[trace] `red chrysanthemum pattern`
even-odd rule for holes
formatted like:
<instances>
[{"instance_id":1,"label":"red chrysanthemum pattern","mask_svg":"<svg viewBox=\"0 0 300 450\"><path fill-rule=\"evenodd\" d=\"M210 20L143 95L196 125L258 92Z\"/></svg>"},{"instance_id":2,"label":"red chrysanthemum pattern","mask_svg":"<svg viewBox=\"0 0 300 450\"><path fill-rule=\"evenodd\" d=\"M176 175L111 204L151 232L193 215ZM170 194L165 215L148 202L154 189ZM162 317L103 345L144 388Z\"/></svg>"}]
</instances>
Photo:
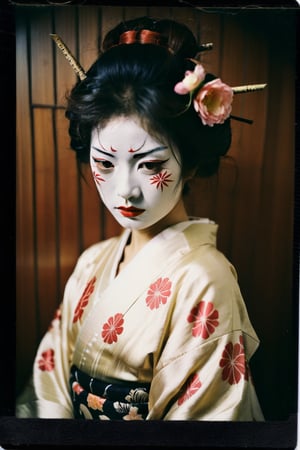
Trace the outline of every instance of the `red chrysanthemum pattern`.
<instances>
[{"instance_id":1,"label":"red chrysanthemum pattern","mask_svg":"<svg viewBox=\"0 0 300 450\"><path fill-rule=\"evenodd\" d=\"M100 174L94 171L93 172L93 177L96 183L99 185L102 183L100 182L105 182L106 180L101 177Z\"/></svg>"},{"instance_id":2,"label":"red chrysanthemum pattern","mask_svg":"<svg viewBox=\"0 0 300 450\"><path fill-rule=\"evenodd\" d=\"M147 305L151 310L159 308L161 305L166 303L168 298L171 294L171 290L172 284L169 278L162 278L160 277L157 281L150 285L147 293L146 302Z\"/></svg>"},{"instance_id":3,"label":"red chrysanthemum pattern","mask_svg":"<svg viewBox=\"0 0 300 450\"><path fill-rule=\"evenodd\" d=\"M73 319L73 323L77 322L81 317L84 311L84 309L87 305L90 297L94 290L96 279L95 275L87 284L81 297L77 305L75 310Z\"/></svg>"},{"instance_id":4,"label":"red chrysanthemum pattern","mask_svg":"<svg viewBox=\"0 0 300 450\"><path fill-rule=\"evenodd\" d=\"M41 354L41 358L38 361L38 366L40 370L45 371L49 371L49 372L53 370L55 366L54 357L54 350L50 348L51 349L48 349Z\"/></svg>"},{"instance_id":5,"label":"red chrysanthemum pattern","mask_svg":"<svg viewBox=\"0 0 300 450\"><path fill-rule=\"evenodd\" d=\"M161 172L151 177L150 180L151 184L155 184L157 189L161 189L162 192L164 190L162 189L166 186L167 188L169 183L175 181L171 179L170 180L171 174L166 171L163 172Z\"/></svg>"},{"instance_id":6,"label":"red chrysanthemum pattern","mask_svg":"<svg viewBox=\"0 0 300 450\"><path fill-rule=\"evenodd\" d=\"M107 322L103 325L102 332L102 337L105 343L111 344L118 341L118 335L122 334L124 321L123 314L119 313L118 313L113 316L109 318Z\"/></svg>"},{"instance_id":7,"label":"red chrysanthemum pattern","mask_svg":"<svg viewBox=\"0 0 300 450\"><path fill-rule=\"evenodd\" d=\"M185 389L183 393L180 397L177 402L179 406L181 405L187 400L191 397L201 388L202 384L199 377L197 373L191 376L186 385Z\"/></svg>"},{"instance_id":8,"label":"red chrysanthemum pattern","mask_svg":"<svg viewBox=\"0 0 300 450\"><path fill-rule=\"evenodd\" d=\"M214 307L213 303L209 302L201 301L190 311L189 317L188 315L187 320L189 323L193 323L192 334L195 338L199 336L206 340L210 335L214 333L215 329L219 324L218 317L219 319L219 313Z\"/></svg>"},{"instance_id":9,"label":"red chrysanthemum pattern","mask_svg":"<svg viewBox=\"0 0 300 450\"><path fill-rule=\"evenodd\" d=\"M248 379L248 374L246 366L246 362L244 350L243 342L240 338L240 342L234 344L231 342L226 345L224 350L219 364L222 369L222 379L232 385L239 383L242 377L245 377L245 379Z\"/></svg>"}]
</instances>

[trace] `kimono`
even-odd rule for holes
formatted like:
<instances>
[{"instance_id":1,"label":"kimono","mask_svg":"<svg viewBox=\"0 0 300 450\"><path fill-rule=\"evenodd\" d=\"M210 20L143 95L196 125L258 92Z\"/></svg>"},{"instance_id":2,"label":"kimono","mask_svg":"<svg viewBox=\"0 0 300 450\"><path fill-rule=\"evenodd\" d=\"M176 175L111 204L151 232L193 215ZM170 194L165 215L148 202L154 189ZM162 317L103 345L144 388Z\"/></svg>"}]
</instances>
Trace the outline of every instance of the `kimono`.
<instances>
[{"instance_id":1,"label":"kimono","mask_svg":"<svg viewBox=\"0 0 300 450\"><path fill-rule=\"evenodd\" d=\"M207 220L194 219L171 226L152 238L119 274L118 266L131 232L125 229L121 235L93 245L82 253L66 285L63 301L39 346L34 364L33 380L37 418L91 418L101 420L194 420L225 421L264 421L248 363L260 343L249 319L246 307L240 292L234 267L216 247L217 225ZM23 405L23 417L30 414L30 406ZM102 394L93 390L94 381L102 390ZM119 387L125 389L122 399L118 398ZM110 388L114 391L110 399L107 393ZM74 414L74 401L79 410Z\"/></svg>"}]
</instances>

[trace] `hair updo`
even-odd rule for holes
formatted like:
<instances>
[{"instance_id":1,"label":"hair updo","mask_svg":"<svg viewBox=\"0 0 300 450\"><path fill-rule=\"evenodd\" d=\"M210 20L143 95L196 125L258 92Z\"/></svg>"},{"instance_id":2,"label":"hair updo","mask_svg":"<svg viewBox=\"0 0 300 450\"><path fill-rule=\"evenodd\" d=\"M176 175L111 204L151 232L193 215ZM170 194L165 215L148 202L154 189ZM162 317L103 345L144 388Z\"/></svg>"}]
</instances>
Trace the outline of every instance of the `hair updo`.
<instances>
[{"instance_id":1,"label":"hair updo","mask_svg":"<svg viewBox=\"0 0 300 450\"><path fill-rule=\"evenodd\" d=\"M193 70L194 65L188 58L195 58L200 49L192 32L184 25L174 21L165 19L156 21L148 17L143 17L121 23L108 32L99 48L99 56L87 73L85 79L77 83L69 95L66 115L70 121L69 132L71 139L71 148L76 151L78 162L89 162L90 142L92 129L97 126L105 126L110 119L122 116L136 117L148 133L162 142L177 148L181 154L183 174L193 169L199 177L210 176L217 171L220 159L228 150L231 142L230 119L211 127L203 124L192 106L186 110L187 96L174 93L174 85L183 79L186 70ZM205 82L216 77L207 73Z\"/></svg>"}]
</instances>

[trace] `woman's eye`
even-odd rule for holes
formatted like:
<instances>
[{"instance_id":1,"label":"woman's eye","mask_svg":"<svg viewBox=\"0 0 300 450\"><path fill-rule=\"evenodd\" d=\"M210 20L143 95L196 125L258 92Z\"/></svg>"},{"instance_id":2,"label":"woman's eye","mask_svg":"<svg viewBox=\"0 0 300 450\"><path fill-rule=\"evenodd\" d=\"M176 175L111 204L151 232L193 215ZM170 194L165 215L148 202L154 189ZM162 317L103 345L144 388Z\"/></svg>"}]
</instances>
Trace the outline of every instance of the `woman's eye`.
<instances>
[{"instance_id":1,"label":"woman's eye","mask_svg":"<svg viewBox=\"0 0 300 450\"><path fill-rule=\"evenodd\" d=\"M163 161L159 160L160 161L149 161L140 163L139 168L140 170L141 168L143 172L147 174L152 174L157 173L161 171L163 167L163 164L168 160Z\"/></svg>"},{"instance_id":2,"label":"woman's eye","mask_svg":"<svg viewBox=\"0 0 300 450\"><path fill-rule=\"evenodd\" d=\"M99 159L93 158L93 160L98 168L98 169L103 171L107 171L113 168L114 167L112 163L110 161L106 160Z\"/></svg>"}]
</instances>

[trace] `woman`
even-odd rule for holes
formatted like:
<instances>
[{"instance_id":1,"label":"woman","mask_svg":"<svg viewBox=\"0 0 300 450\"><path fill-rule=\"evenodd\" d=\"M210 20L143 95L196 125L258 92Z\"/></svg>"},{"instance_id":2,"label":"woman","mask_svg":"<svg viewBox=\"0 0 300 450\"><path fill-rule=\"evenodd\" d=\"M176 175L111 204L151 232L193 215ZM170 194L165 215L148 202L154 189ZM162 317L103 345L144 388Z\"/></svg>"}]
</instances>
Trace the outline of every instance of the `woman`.
<instances>
[{"instance_id":1,"label":"woman","mask_svg":"<svg viewBox=\"0 0 300 450\"><path fill-rule=\"evenodd\" d=\"M96 244L84 251L67 283L63 301L39 347L34 365L33 384L36 398L26 405L19 405L19 416L50 418L80 418L107 420L263 420L248 363L260 342L250 322L238 285L235 269L216 248L217 225L208 220L188 217L184 203L190 179L196 176L208 177L217 171L220 159L228 151L231 139L230 116L233 91L219 79L207 73L196 58L200 50L192 33L184 25L168 20L155 21L149 18L139 18L119 25L106 35L99 57L81 81L73 88L68 99L67 116L70 121L71 144L80 162L89 162L98 192L104 204L125 230L121 235Z\"/></svg>"}]
</instances>

